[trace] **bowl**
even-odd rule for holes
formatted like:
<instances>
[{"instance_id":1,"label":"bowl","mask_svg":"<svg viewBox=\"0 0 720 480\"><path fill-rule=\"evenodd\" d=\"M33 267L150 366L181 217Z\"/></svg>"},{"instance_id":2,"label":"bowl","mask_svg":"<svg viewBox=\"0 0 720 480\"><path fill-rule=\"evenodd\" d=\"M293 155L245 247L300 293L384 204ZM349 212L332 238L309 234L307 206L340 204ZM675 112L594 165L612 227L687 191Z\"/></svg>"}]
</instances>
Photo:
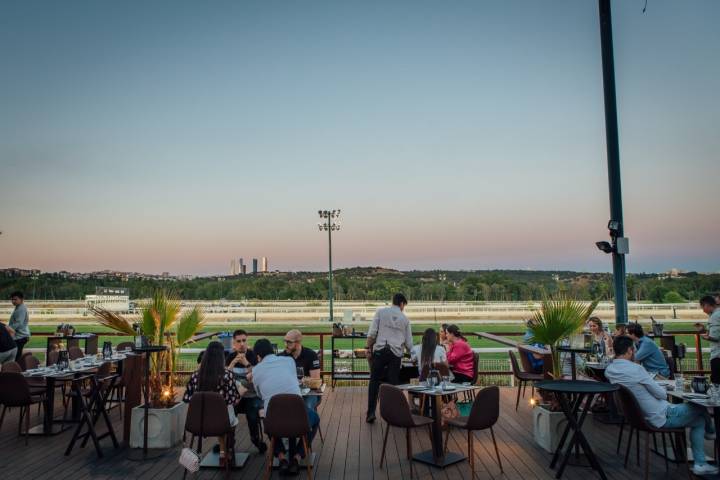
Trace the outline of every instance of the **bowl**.
<instances>
[{"instance_id":1,"label":"bowl","mask_svg":"<svg viewBox=\"0 0 720 480\"><path fill-rule=\"evenodd\" d=\"M311 389L315 389L315 390L319 389L322 385L322 381L323 382L321 378L314 378L307 377L303 378L303 385Z\"/></svg>"}]
</instances>

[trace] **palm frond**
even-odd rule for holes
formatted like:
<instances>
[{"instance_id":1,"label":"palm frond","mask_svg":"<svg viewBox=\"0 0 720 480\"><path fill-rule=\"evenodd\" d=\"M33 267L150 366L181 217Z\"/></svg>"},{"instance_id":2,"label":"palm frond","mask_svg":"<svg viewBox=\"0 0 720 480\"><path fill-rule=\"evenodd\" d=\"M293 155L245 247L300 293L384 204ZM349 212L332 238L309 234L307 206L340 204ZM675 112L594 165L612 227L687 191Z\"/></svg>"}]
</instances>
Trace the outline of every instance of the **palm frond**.
<instances>
[{"instance_id":1,"label":"palm frond","mask_svg":"<svg viewBox=\"0 0 720 480\"><path fill-rule=\"evenodd\" d=\"M93 306L89 310L97 320L99 324L118 332L128 335L135 335L131 322L124 317L114 312L110 311L98 306Z\"/></svg>"},{"instance_id":2,"label":"palm frond","mask_svg":"<svg viewBox=\"0 0 720 480\"><path fill-rule=\"evenodd\" d=\"M176 340L178 346L182 346L189 342L194 335L204 327L204 316L200 308L196 306L191 310L182 315L177 322L176 327Z\"/></svg>"}]
</instances>

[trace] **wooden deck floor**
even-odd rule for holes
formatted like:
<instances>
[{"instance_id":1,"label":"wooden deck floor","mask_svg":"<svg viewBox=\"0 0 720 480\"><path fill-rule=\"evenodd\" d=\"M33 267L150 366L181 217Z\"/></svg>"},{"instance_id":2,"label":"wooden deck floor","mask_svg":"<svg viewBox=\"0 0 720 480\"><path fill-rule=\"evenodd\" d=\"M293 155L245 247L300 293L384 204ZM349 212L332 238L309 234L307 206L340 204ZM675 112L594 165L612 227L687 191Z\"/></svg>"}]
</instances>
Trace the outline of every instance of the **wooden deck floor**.
<instances>
[{"instance_id":1,"label":"wooden deck floor","mask_svg":"<svg viewBox=\"0 0 720 480\"><path fill-rule=\"evenodd\" d=\"M177 462L179 447L157 459L140 462L127 460L127 451L112 449L108 438L103 442L106 458L98 459L92 447L76 448L68 458L63 455L71 436L70 430L54 437L31 437L28 448L17 435L17 409L13 409L6 417L0 433L0 477L4 479L153 479L157 480L182 478L182 470ZM386 466L378 468L384 424L380 419L372 426L364 422L366 403L366 387L337 387L333 393L329 388L320 407L321 425L325 438L324 445L317 436L313 446L318 455L315 473L317 479L393 479L410 477L409 463L405 458L405 432L391 429ZM477 432L475 444L477 478L552 479L556 473L549 468L551 455L536 446L532 437L531 414L527 401L522 401L519 411L515 411L515 388L501 388L501 416L495 429L505 471L503 476L496 465L492 443L488 432ZM593 435L591 441L609 479L642 478L642 470L633 460L627 470L622 467L622 458L615 454L618 427L596 423L592 427ZM238 446L241 450L253 452L244 468L233 471L232 478L254 479L261 477L265 459L251 447L245 422L242 417L238 430ZM469 465L466 461L443 470L431 468L414 462L414 474L420 478L445 480L470 477ZM668 474L660 457L653 455L651 459L651 478L688 478L684 468L671 464ZM597 474L585 467L569 466L563 478L600 478ZM426 429L413 433L413 450L417 452L431 448ZM466 443L461 432L451 435L450 450L466 451ZM222 474L213 470L203 470L190 478L223 478ZM119 411L113 410L112 418L119 423ZM37 423L35 408L32 422ZM587 424L595 421L589 417Z\"/></svg>"}]
</instances>

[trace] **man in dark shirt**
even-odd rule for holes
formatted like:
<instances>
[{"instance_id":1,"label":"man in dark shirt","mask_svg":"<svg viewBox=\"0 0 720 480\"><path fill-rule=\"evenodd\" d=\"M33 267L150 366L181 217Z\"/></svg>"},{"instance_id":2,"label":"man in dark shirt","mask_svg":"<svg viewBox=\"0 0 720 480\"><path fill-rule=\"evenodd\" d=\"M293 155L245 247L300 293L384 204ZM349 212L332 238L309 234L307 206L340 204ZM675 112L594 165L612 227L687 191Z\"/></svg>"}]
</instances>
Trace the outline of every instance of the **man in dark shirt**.
<instances>
[{"instance_id":1,"label":"man in dark shirt","mask_svg":"<svg viewBox=\"0 0 720 480\"><path fill-rule=\"evenodd\" d=\"M321 374L319 357L314 350L302 346L302 334L298 329L294 329L287 332L284 339L285 345L285 350L278 355L281 356L289 356L293 358L298 369L302 368L303 372L303 376L313 378L320 378ZM305 396L304 400L308 408L315 410L319 402L319 396Z\"/></svg>"},{"instance_id":2,"label":"man in dark shirt","mask_svg":"<svg viewBox=\"0 0 720 480\"><path fill-rule=\"evenodd\" d=\"M248 335L245 330L239 329L233 332L232 350L226 354L226 365L228 369L243 368L249 371L258 363L257 358L253 350L248 348ZM252 443L257 447L260 453L264 453L268 447L260 437L259 424L260 426L259 411L262 406L262 402L257 395L251 395L249 396L243 396L239 404L235 406L236 413L243 413L245 414Z\"/></svg>"},{"instance_id":3,"label":"man in dark shirt","mask_svg":"<svg viewBox=\"0 0 720 480\"><path fill-rule=\"evenodd\" d=\"M226 366L231 369L236 367L243 368L248 368L257 365L257 358L252 349L248 349L248 336L246 330L238 329L233 333L232 350L226 353Z\"/></svg>"},{"instance_id":4,"label":"man in dark shirt","mask_svg":"<svg viewBox=\"0 0 720 480\"><path fill-rule=\"evenodd\" d=\"M14 361L16 356L17 347L12 335L14 333L12 329L0 321L0 366L5 363Z\"/></svg>"}]
</instances>

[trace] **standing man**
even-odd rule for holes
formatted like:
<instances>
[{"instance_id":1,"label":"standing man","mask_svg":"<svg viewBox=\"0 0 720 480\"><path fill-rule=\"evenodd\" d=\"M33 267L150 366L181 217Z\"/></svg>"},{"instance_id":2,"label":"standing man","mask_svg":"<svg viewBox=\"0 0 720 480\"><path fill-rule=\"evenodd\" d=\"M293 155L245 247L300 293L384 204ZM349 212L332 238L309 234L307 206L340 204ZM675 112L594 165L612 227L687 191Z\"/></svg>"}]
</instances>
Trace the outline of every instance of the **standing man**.
<instances>
[{"instance_id":1,"label":"standing man","mask_svg":"<svg viewBox=\"0 0 720 480\"><path fill-rule=\"evenodd\" d=\"M30 336L29 323L29 317L27 308L24 304L24 294L20 291L16 291L11 294L10 299L15 308L9 320L9 327L15 331L15 342L17 349L15 361L19 362L23 352L23 348L29 340Z\"/></svg>"},{"instance_id":2,"label":"standing man","mask_svg":"<svg viewBox=\"0 0 720 480\"><path fill-rule=\"evenodd\" d=\"M720 311L715 296L711 295L706 295L700 299L700 305L704 313L709 316L707 333L701 336L712 345L710 354L711 370L711 381L714 383L720 380Z\"/></svg>"},{"instance_id":3,"label":"standing man","mask_svg":"<svg viewBox=\"0 0 720 480\"><path fill-rule=\"evenodd\" d=\"M410 323L403 311L407 303L406 297L401 293L396 293L393 298L393 305L389 307L378 309L368 332L367 348L368 356L372 358L368 395L368 408L366 418L366 423L373 423L376 418L375 414L380 384L384 377L388 383L395 385L399 384L399 374L403 350L410 351L413 346L412 335Z\"/></svg>"},{"instance_id":4,"label":"standing man","mask_svg":"<svg viewBox=\"0 0 720 480\"><path fill-rule=\"evenodd\" d=\"M319 358L315 351L302 345L302 334L298 329L294 329L287 332L284 338L285 346L285 350L278 354L281 356L290 356L294 361L297 369L302 368L304 377L317 378L321 377L320 363ZM318 406L320 397L316 396L306 396L304 399L306 406L311 409L315 410Z\"/></svg>"}]
</instances>

